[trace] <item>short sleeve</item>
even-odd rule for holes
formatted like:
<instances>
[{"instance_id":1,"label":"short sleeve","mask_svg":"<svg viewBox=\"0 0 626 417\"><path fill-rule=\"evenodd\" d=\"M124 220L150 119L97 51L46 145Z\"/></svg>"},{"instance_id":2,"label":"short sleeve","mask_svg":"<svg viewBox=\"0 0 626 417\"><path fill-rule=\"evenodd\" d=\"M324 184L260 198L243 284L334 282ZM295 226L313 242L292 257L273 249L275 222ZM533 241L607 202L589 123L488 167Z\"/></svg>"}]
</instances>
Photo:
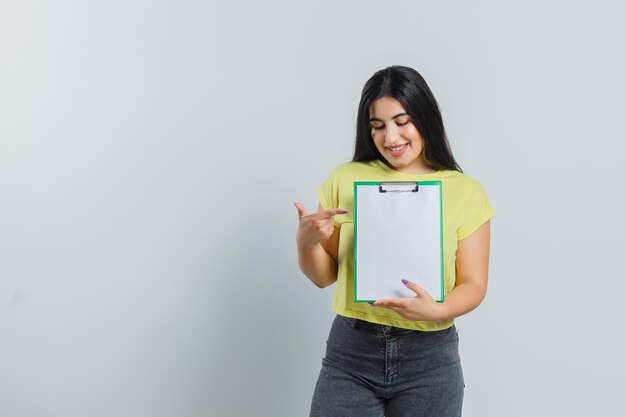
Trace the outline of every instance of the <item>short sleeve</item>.
<instances>
[{"instance_id":1,"label":"short sleeve","mask_svg":"<svg viewBox=\"0 0 626 417\"><path fill-rule=\"evenodd\" d=\"M472 189L463 207L463 219L457 231L457 239L460 240L464 239L469 236L481 226L489 220L495 215L495 211L490 204L483 188L479 183L475 182L472 187Z\"/></svg>"},{"instance_id":2,"label":"short sleeve","mask_svg":"<svg viewBox=\"0 0 626 417\"><path fill-rule=\"evenodd\" d=\"M317 187L317 193L319 201L323 209L326 210L333 208L337 208L339 205L339 184L338 174L335 169L322 184ZM335 227L340 227L339 223L335 222Z\"/></svg>"}]
</instances>

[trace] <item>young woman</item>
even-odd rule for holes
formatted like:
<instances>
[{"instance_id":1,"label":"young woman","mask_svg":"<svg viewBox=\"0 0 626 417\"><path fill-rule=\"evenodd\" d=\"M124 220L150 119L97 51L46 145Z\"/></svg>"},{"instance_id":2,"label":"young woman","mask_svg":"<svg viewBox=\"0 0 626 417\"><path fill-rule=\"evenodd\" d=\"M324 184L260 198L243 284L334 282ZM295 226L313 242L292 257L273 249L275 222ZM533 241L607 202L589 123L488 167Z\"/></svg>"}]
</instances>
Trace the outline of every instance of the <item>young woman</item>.
<instances>
[{"instance_id":1,"label":"young woman","mask_svg":"<svg viewBox=\"0 0 626 417\"><path fill-rule=\"evenodd\" d=\"M312 401L310 416L339 417L461 416L464 383L458 350L458 337L453 319L474 310L483 301L487 286L490 233L490 219L495 213L479 183L462 173L450 150L438 105L427 84L417 71L408 67L393 66L376 72L364 86L358 110L355 150L353 160L336 168L318 189L319 205L317 213L308 214L301 204L295 202L299 215L297 241L299 266L305 275L321 289L336 282L333 310L337 315L330 330L326 352ZM404 285L416 294L411 298L381 299L371 304L354 302L353 264L353 181L419 181L440 180L442 184L445 301L439 303L407 277L398 285Z\"/></svg>"}]
</instances>

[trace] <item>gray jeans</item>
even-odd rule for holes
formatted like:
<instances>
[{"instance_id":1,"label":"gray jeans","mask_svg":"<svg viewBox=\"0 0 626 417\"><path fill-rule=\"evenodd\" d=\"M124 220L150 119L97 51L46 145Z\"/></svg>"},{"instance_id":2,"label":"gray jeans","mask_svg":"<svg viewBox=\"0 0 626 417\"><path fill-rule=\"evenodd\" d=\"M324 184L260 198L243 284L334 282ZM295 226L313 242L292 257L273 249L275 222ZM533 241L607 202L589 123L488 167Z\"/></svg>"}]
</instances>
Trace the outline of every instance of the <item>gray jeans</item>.
<instances>
[{"instance_id":1,"label":"gray jeans","mask_svg":"<svg viewBox=\"0 0 626 417\"><path fill-rule=\"evenodd\" d=\"M458 348L458 335L455 327L439 331L429 332L403 329L371 323L337 315L333 322L327 342L326 352L313 396L310 417L409 417L461 417L464 389L464 383Z\"/></svg>"}]
</instances>

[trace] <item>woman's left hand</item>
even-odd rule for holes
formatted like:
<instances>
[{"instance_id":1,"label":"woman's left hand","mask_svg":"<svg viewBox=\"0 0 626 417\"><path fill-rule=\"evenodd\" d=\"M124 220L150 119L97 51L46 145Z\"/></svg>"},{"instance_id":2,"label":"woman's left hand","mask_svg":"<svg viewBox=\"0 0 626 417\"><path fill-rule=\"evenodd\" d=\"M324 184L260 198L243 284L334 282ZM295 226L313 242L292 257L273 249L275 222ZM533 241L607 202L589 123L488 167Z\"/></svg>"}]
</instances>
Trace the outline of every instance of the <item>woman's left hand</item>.
<instances>
[{"instance_id":1,"label":"woman's left hand","mask_svg":"<svg viewBox=\"0 0 626 417\"><path fill-rule=\"evenodd\" d=\"M371 304L371 306L388 308L393 310L405 319L419 321L441 321L445 319L444 303L439 303L434 300L427 291L411 281L403 280L403 284L408 288L415 292L416 296L412 298L390 298L378 300Z\"/></svg>"}]
</instances>

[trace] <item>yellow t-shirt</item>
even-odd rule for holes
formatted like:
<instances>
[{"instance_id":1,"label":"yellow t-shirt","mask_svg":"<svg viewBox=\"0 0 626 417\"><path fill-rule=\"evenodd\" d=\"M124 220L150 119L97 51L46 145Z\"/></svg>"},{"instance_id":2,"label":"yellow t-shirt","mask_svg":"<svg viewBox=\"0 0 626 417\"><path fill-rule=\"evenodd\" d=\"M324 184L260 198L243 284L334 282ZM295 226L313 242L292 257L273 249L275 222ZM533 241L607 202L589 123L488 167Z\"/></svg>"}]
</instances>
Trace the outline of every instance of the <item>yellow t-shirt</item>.
<instances>
[{"instance_id":1,"label":"yellow t-shirt","mask_svg":"<svg viewBox=\"0 0 626 417\"><path fill-rule=\"evenodd\" d=\"M419 322L405 319L390 309L373 307L364 302L354 303L354 271L353 235L354 229L353 182L358 181L415 181L440 180L442 185L443 238L444 254L444 295L455 287L456 275L455 261L458 241L467 237L492 217L495 213L489 202L481 185L475 180L457 171L443 170L424 175L406 174L393 170L380 161L370 162L351 162L343 164L333 170L325 182L318 187L317 192L320 203L324 209L339 208L347 210L348 214L335 216L335 227L340 229L338 256L338 275L332 308L334 312L340 315L380 324L409 329L428 331L442 330L450 327L454 324L453 320L434 322Z\"/></svg>"}]
</instances>

